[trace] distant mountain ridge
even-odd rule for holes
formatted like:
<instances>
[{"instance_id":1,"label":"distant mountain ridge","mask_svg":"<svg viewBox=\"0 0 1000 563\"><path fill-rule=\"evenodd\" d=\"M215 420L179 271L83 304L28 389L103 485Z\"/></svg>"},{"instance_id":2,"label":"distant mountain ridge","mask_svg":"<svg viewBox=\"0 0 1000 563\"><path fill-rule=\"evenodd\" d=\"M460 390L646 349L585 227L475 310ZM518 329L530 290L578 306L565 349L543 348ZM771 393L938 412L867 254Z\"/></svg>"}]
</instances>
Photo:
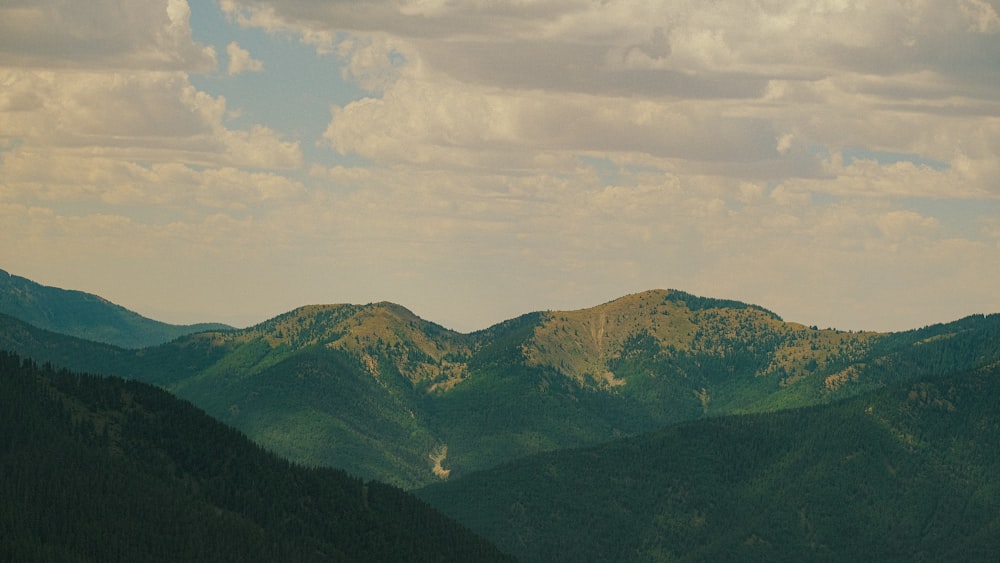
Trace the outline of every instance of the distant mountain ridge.
<instances>
[{"instance_id":1,"label":"distant mountain ridge","mask_svg":"<svg viewBox=\"0 0 1000 563\"><path fill-rule=\"evenodd\" d=\"M0 346L57 365L138 379L165 387L283 456L305 464L340 467L356 475L413 488L487 468L534 453L594 444L651 431L672 423L730 413L761 412L829 402L901 381L951 370L974 368L1000 355L1000 316L974 316L954 322L895 334L822 330L784 321L767 309L734 301L700 297L676 290L651 290L578 311L533 312L466 335L422 319L393 302L304 306L246 329L192 334L161 345L135 350L122 350L44 332L0 315Z\"/></svg>"},{"instance_id":2,"label":"distant mountain ridge","mask_svg":"<svg viewBox=\"0 0 1000 563\"><path fill-rule=\"evenodd\" d=\"M125 348L140 348L160 344L194 332L232 330L230 326L219 323L206 323L190 325L174 325L147 318L96 295L74 290L68 290L42 285L25 278L0 270L0 312L20 319L40 328L89 340L111 344Z\"/></svg>"}]
</instances>

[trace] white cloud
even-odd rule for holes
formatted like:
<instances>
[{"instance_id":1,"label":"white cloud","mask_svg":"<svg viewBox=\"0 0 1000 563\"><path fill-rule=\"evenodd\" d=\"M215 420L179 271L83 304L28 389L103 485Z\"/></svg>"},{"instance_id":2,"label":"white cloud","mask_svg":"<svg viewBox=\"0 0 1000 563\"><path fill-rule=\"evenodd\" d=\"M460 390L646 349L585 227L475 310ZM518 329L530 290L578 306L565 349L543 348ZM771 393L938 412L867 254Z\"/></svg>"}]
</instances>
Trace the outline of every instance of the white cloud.
<instances>
[{"instance_id":1,"label":"white cloud","mask_svg":"<svg viewBox=\"0 0 1000 563\"><path fill-rule=\"evenodd\" d=\"M230 130L222 123L226 112L225 98L211 96L194 88L186 74L177 72L90 72L66 70L0 69L0 82L8 86L5 94L0 94L0 138L22 145L20 150L59 150L143 161L177 161L203 165L231 165L261 168L295 168L301 165L301 153L298 143L284 140L273 130L260 126L244 130Z\"/></svg>"},{"instance_id":2,"label":"white cloud","mask_svg":"<svg viewBox=\"0 0 1000 563\"><path fill-rule=\"evenodd\" d=\"M763 120L730 113L727 104L657 103L646 100L544 92L512 91L470 86L440 77L433 79L400 79L384 92L381 98L366 98L335 110L325 137L341 153L356 153L382 162L406 162L428 166L481 167L520 169L537 166L535 160L549 152L576 153L593 151L642 154L664 159L680 158L698 161L762 161L776 158L773 132Z\"/></svg>"},{"instance_id":3,"label":"white cloud","mask_svg":"<svg viewBox=\"0 0 1000 563\"><path fill-rule=\"evenodd\" d=\"M19 111L5 111L0 116L3 120L0 135L22 137L67 146L110 143L122 138L185 137L206 133L210 122L219 120L225 101L207 96L191 87L185 74L173 72L94 72L66 70L0 69L0 79L9 86L12 96L31 96L35 103Z\"/></svg>"},{"instance_id":4,"label":"white cloud","mask_svg":"<svg viewBox=\"0 0 1000 563\"><path fill-rule=\"evenodd\" d=\"M253 58L247 50L240 47L238 43L234 41L228 44L226 50L229 57L228 75L233 76L246 72L261 72L264 67L262 61Z\"/></svg>"},{"instance_id":5,"label":"white cloud","mask_svg":"<svg viewBox=\"0 0 1000 563\"><path fill-rule=\"evenodd\" d=\"M880 216L878 220L879 229L886 238L893 241L910 240L924 238L940 225L936 218L925 217L915 212L907 210L894 210Z\"/></svg>"}]
</instances>

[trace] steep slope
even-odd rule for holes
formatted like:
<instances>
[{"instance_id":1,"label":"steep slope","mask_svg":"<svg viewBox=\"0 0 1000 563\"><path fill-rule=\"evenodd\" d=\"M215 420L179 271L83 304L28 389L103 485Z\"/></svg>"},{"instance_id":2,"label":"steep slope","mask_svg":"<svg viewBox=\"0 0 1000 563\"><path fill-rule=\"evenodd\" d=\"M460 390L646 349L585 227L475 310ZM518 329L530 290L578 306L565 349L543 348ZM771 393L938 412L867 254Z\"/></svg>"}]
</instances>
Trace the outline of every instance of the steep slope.
<instances>
[{"instance_id":1,"label":"steep slope","mask_svg":"<svg viewBox=\"0 0 1000 563\"><path fill-rule=\"evenodd\" d=\"M891 335L824 330L784 322L765 309L730 301L702 298L675 291L651 291L627 297L582 311L534 313L508 322L487 336L470 361L470 378L431 402L441 441L448 445L447 458L452 477L532 453L601 442L649 431L671 423L729 413L760 412L826 403L896 382L979 366L1000 357L1000 315L973 316L959 321Z\"/></svg>"},{"instance_id":2,"label":"steep slope","mask_svg":"<svg viewBox=\"0 0 1000 563\"><path fill-rule=\"evenodd\" d=\"M596 447L543 454L417 491L418 495L525 561L948 561L993 561L1000 546L1000 362L979 370L891 386L830 405L765 414L725 416L678 424L657 432Z\"/></svg>"},{"instance_id":3,"label":"steep slope","mask_svg":"<svg viewBox=\"0 0 1000 563\"><path fill-rule=\"evenodd\" d=\"M304 468L272 456L195 408L153 387L132 381L54 371L0 351L0 499L0 561L506 561L496 549L402 491L376 482L365 483L338 470Z\"/></svg>"},{"instance_id":4,"label":"steep slope","mask_svg":"<svg viewBox=\"0 0 1000 563\"><path fill-rule=\"evenodd\" d=\"M160 344L191 333L213 330L228 330L233 327L217 323L189 325L173 325L149 319L93 294L41 285L22 277L0 270L0 313L18 318L35 326L55 332L126 348L138 348Z\"/></svg>"},{"instance_id":5,"label":"steep slope","mask_svg":"<svg viewBox=\"0 0 1000 563\"><path fill-rule=\"evenodd\" d=\"M386 480L400 486L414 487L434 479L432 454L441 446L423 409L426 391L448 389L469 374L461 359L469 355L468 338L420 319L404 308L387 302L365 305L306 306L242 331L215 335L217 345L232 349L221 360L192 376L167 387L281 454L302 463L340 467L361 476Z\"/></svg>"},{"instance_id":6,"label":"steep slope","mask_svg":"<svg viewBox=\"0 0 1000 563\"><path fill-rule=\"evenodd\" d=\"M653 380L665 380L653 384L661 398L690 406L695 403L703 413L724 412L748 404L751 399L770 396L775 389L796 386L814 375L862 357L883 335L818 329L784 321L775 314L760 307L727 300L704 298L677 291L659 290L630 295L594 308L577 311L547 313L523 350L524 364L551 369L585 387L637 395L636 387L648 388Z\"/></svg>"}]
</instances>

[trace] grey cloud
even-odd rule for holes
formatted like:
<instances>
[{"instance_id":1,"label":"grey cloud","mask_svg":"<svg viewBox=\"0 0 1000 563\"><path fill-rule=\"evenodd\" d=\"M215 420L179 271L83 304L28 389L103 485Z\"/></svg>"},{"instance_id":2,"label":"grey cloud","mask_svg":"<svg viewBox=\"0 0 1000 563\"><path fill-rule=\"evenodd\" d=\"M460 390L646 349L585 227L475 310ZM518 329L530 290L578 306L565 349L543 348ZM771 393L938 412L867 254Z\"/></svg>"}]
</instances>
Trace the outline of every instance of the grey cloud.
<instances>
[{"instance_id":1,"label":"grey cloud","mask_svg":"<svg viewBox=\"0 0 1000 563\"><path fill-rule=\"evenodd\" d=\"M34 92L16 91L12 91L11 84L6 84L8 91L0 95L0 112L24 112L42 109L44 105L44 100Z\"/></svg>"},{"instance_id":2,"label":"grey cloud","mask_svg":"<svg viewBox=\"0 0 1000 563\"><path fill-rule=\"evenodd\" d=\"M775 141L776 135L769 122L757 119L720 119L709 122L698 120L681 120L673 129L653 126L640 126L622 121L609 122L585 115L567 113L553 115L546 121L536 124L539 136L545 135L550 139L558 139L560 147L585 151L618 151L643 153L658 157L677 158L693 161L743 163L776 158Z\"/></svg>"},{"instance_id":3,"label":"grey cloud","mask_svg":"<svg viewBox=\"0 0 1000 563\"><path fill-rule=\"evenodd\" d=\"M637 50L652 59L663 59L669 56L671 52L669 38L663 27L656 27L646 41L629 46L626 50L626 59L631 50Z\"/></svg>"},{"instance_id":4,"label":"grey cloud","mask_svg":"<svg viewBox=\"0 0 1000 563\"><path fill-rule=\"evenodd\" d=\"M178 0L164 0L160 2L127 2L108 0L96 0L85 2L56 2L51 0L0 6L0 65L59 68L141 68L147 70L175 70L206 71L215 67L214 50L193 41L188 24L188 5Z\"/></svg>"},{"instance_id":5,"label":"grey cloud","mask_svg":"<svg viewBox=\"0 0 1000 563\"><path fill-rule=\"evenodd\" d=\"M760 96L766 87L768 79L748 74L730 73L713 73L695 74L666 69L634 69L608 66L607 62L612 46L602 45L531 41L505 42L455 42L419 42L420 53L432 67L459 80L491 86L610 95L662 96L706 98L750 98Z\"/></svg>"},{"instance_id":6,"label":"grey cloud","mask_svg":"<svg viewBox=\"0 0 1000 563\"><path fill-rule=\"evenodd\" d=\"M294 29L383 33L414 42L420 59L437 71L467 82L509 88L522 88L598 94L706 98L758 98L768 78L786 78L812 80L843 73L890 76L931 70L954 80L948 89L979 98L997 97L996 61L1000 59L998 35L977 32L968 8L974 4L976 15L987 7L980 1L967 0L962 9L936 2L893 3L861 2L845 5L812 6L808 3L675 2L665 5L619 3L478 1L451 3L384 1L367 2L345 1L293 0L265 5ZM228 0L249 10L261 4L247 0Z\"/></svg>"},{"instance_id":7,"label":"grey cloud","mask_svg":"<svg viewBox=\"0 0 1000 563\"><path fill-rule=\"evenodd\" d=\"M428 7L424 9L394 0L297 0L269 4L278 16L292 23L308 28L321 28L365 32L382 32L408 38L430 38L446 40L458 37L479 36L503 37L512 35L523 36L537 30L540 22L550 22L581 9L581 3L566 0L546 2L521 3L513 2L454 2L434 8ZM231 0L231 5L252 9L261 3L250 0Z\"/></svg>"}]
</instances>

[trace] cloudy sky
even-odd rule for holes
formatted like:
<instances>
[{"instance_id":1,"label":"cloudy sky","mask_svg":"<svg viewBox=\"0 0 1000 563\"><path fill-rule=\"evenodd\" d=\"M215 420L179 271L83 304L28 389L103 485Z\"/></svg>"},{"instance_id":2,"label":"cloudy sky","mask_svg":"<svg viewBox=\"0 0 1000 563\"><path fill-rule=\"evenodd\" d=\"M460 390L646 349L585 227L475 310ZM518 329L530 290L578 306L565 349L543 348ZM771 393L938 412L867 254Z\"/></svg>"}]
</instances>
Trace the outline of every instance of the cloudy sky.
<instances>
[{"instance_id":1,"label":"cloudy sky","mask_svg":"<svg viewBox=\"0 0 1000 563\"><path fill-rule=\"evenodd\" d=\"M645 289L670 288L761 304L792 321L846 329L896 330L1000 309L1000 0L550 0L283 0L279 2L242 0L0 0L0 268L48 285L91 291L153 318L173 322L219 321L244 326L308 303L395 301L447 327L469 332L534 309L580 309Z\"/></svg>"}]
</instances>

